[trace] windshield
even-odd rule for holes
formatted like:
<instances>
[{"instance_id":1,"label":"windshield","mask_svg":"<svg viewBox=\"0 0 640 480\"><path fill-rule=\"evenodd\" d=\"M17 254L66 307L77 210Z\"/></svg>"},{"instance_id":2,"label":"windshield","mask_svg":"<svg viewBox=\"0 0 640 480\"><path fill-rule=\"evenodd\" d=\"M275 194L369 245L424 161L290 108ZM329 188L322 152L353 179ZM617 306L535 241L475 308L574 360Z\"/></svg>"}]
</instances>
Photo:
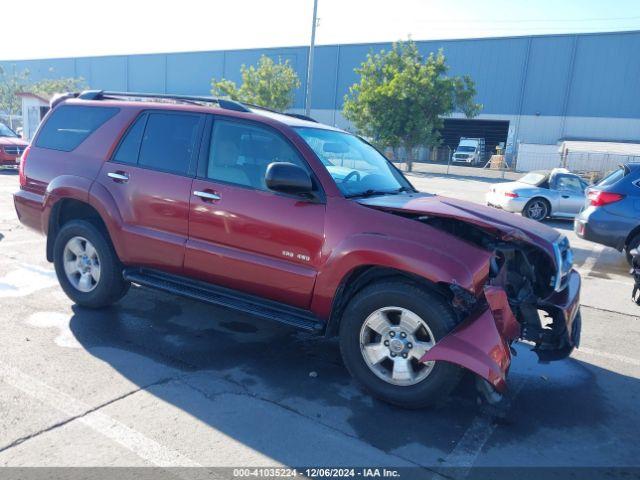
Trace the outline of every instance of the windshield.
<instances>
[{"instance_id":1,"label":"windshield","mask_svg":"<svg viewBox=\"0 0 640 480\"><path fill-rule=\"evenodd\" d=\"M460 152L473 152L475 151L475 147L471 146L463 146L461 145L457 147L457 151Z\"/></svg>"},{"instance_id":2,"label":"windshield","mask_svg":"<svg viewBox=\"0 0 640 480\"><path fill-rule=\"evenodd\" d=\"M5 125L1 123L0 124L0 137L18 137L18 135Z\"/></svg>"},{"instance_id":3,"label":"windshield","mask_svg":"<svg viewBox=\"0 0 640 480\"><path fill-rule=\"evenodd\" d=\"M535 172L528 173L518 180L519 182L528 184L533 185L538 185L545 180L547 176L545 173Z\"/></svg>"},{"instance_id":4,"label":"windshield","mask_svg":"<svg viewBox=\"0 0 640 480\"><path fill-rule=\"evenodd\" d=\"M325 166L340 190L347 197L351 197L390 193L398 193L402 191L413 191L413 189L403 176L392 166L388 160L373 147L354 135L337 131L304 127L299 127L295 130L313 150Z\"/></svg>"}]
</instances>

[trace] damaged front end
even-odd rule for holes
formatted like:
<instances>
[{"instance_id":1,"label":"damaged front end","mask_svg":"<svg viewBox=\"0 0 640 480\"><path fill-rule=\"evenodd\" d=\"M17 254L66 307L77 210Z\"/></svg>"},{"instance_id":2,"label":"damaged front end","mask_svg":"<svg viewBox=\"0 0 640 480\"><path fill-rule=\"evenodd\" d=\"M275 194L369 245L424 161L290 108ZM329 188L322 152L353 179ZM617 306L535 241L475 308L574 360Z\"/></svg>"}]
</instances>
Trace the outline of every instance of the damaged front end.
<instances>
[{"instance_id":1,"label":"damaged front end","mask_svg":"<svg viewBox=\"0 0 640 480\"><path fill-rule=\"evenodd\" d=\"M548 251L520 236L516 238L449 218L420 216L419 220L437 228L445 230L492 252L490 274L480 295L475 296L456 285L452 286L452 305L462 319L460 324L422 357L423 362L441 360L457 364L474 372L502 394L506 389L506 378L511 360L511 343L519 339L532 343L540 361L544 362L566 358L579 343L581 322L579 308L580 276L572 267L572 256L567 238L561 235Z\"/></svg>"},{"instance_id":2,"label":"damaged front end","mask_svg":"<svg viewBox=\"0 0 640 480\"><path fill-rule=\"evenodd\" d=\"M503 393L506 389L506 377L511 362L510 343L520 336L521 328L509 306L505 291L498 287L486 286L483 293L483 300L475 310L455 329L448 335L441 340L420 359L421 362L440 360L457 364L470 370L489 382L498 391Z\"/></svg>"},{"instance_id":3,"label":"damaged front end","mask_svg":"<svg viewBox=\"0 0 640 480\"><path fill-rule=\"evenodd\" d=\"M422 357L423 362L439 360L455 363L474 372L499 392L504 391L511 358L511 343L519 339L531 343L540 360L544 362L566 358L579 343L581 322L579 308L580 276L572 267L572 253L567 238L548 226L519 216L460 200L427 194L418 193L405 196L398 195L361 199L361 204L416 221L462 240L491 253L488 277L479 278L472 291L464 289L453 280L449 285L451 305L460 321L457 327L441 340Z\"/></svg>"}]
</instances>

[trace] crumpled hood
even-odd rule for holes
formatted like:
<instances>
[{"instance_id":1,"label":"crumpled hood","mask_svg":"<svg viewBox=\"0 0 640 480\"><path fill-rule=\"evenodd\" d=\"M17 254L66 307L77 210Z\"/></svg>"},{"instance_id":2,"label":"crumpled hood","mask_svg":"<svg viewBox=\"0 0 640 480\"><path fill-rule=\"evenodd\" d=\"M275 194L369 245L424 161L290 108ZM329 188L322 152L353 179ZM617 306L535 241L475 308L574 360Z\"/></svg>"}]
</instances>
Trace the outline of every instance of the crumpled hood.
<instances>
[{"instance_id":1,"label":"crumpled hood","mask_svg":"<svg viewBox=\"0 0 640 480\"><path fill-rule=\"evenodd\" d=\"M389 211L401 211L428 216L451 218L472 224L494 233L505 240L519 240L536 245L554 257L553 244L561 236L556 230L541 223L530 220L521 216L470 202L441 196L422 193L411 193L413 194L379 196L360 199L357 201L363 205Z\"/></svg>"}]
</instances>

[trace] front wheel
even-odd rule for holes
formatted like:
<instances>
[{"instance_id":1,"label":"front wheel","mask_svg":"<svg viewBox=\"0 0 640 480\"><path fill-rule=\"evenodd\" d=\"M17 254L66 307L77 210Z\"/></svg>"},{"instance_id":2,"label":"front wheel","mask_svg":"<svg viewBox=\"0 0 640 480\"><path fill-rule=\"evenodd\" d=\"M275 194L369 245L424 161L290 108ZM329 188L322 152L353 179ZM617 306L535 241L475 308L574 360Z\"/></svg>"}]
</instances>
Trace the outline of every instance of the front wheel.
<instances>
[{"instance_id":1,"label":"front wheel","mask_svg":"<svg viewBox=\"0 0 640 480\"><path fill-rule=\"evenodd\" d=\"M366 390L383 401L407 408L418 408L430 405L448 396L460 379L461 371L460 367L441 361L422 363L418 360L443 337L453 329L457 319L447 304L436 295L409 282L390 281L376 283L365 288L354 297L346 308L340 327L340 348L345 365L356 381Z\"/></svg>"},{"instance_id":2,"label":"front wheel","mask_svg":"<svg viewBox=\"0 0 640 480\"><path fill-rule=\"evenodd\" d=\"M111 245L105 232L92 223L82 220L74 220L63 225L56 237L54 244L54 264L58 280L62 288L68 297L77 304L89 308L100 308L113 304L126 294L130 285L122 276L122 267Z\"/></svg>"}]
</instances>

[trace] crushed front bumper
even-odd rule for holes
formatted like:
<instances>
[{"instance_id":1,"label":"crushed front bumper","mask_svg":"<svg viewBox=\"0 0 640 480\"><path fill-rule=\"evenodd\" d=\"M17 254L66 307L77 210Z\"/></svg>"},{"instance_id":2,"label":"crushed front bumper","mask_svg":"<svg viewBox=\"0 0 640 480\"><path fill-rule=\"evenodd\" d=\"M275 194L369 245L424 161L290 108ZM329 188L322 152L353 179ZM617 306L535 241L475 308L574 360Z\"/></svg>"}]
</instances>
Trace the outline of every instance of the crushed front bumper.
<instances>
[{"instance_id":1,"label":"crushed front bumper","mask_svg":"<svg viewBox=\"0 0 640 480\"><path fill-rule=\"evenodd\" d=\"M510 308L506 293L502 288L495 286L485 286L484 291L485 302L484 307L473 313L425 354L419 361L423 362L439 360L457 364L475 373L491 384L498 392L503 393L507 387L506 379L511 361L510 344L522 335L521 326ZM569 275L566 288L553 294L540 304L540 308L551 314L556 325L554 333L555 344L544 352L548 354L544 359L539 350L535 350L542 360L554 360L567 357L579 343L580 331L579 294L580 288L580 275L573 269Z\"/></svg>"}]
</instances>

